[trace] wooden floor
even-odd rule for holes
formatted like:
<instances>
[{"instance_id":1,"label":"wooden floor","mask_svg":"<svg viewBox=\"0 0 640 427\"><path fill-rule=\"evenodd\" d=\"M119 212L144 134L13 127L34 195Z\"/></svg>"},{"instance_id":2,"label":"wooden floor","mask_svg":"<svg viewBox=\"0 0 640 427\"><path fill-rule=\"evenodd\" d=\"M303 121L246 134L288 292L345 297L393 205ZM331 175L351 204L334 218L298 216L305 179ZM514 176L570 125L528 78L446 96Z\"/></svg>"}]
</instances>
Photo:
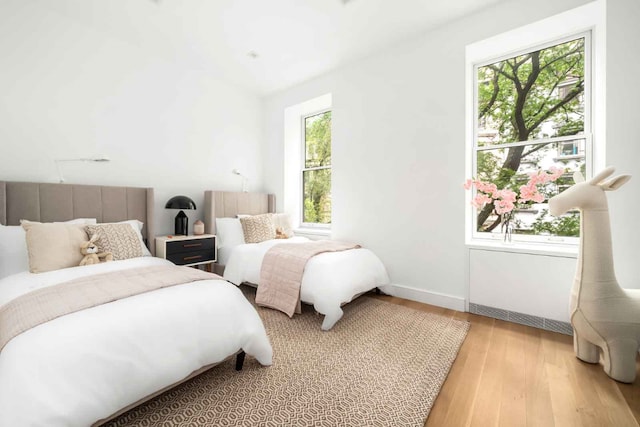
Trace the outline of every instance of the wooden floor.
<instances>
[{"instance_id":1,"label":"wooden floor","mask_svg":"<svg viewBox=\"0 0 640 427\"><path fill-rule=\"evenodd\" d=\"M608 426L623 427L640 425L640 361L637 362L638 377L633 384L622 384L610 379L603 371L602 367L581 362L574 355L571 337L560 334L468 313L464 313L388 296L374 296L385 301L469 321L471 328L425 425L429 427L442 426L450 427L463 426L559 426Z\"/></svg>"}]
</instances>

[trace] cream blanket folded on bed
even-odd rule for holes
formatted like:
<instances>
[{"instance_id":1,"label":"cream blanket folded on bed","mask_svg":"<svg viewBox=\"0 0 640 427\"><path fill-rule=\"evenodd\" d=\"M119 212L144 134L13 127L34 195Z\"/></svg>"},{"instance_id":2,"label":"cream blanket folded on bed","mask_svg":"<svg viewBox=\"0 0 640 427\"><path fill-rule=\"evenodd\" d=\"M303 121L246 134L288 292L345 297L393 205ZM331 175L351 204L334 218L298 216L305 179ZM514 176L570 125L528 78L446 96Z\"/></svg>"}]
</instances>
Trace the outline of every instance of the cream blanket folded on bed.
<instances>
[{"instance_id":1,"label":"cream blanket folded on bed","mask_svg":"<svg viewBox=\"0 0 640 427\"><path fill-rule=\"evenodd\" d=\"M0 307L0 352L11 339L36 326L64 315L158 289L201 280L223 279L219 276L192 268L167 265L143 267L111 272L84 277L34 291L21 296Z\"/></svg>"},{"instance_id":2,"label":"cream blanket folded on bed","mask_svg":"<svg viewBox=\"0 0 640 427\"><path fill-rule=\"evenodd\" d=\"M295 244L291 243L275 245L265 254L260 271L260 282L256 295L256 304L282 311L290 317L295 313L300 313L301 309L300 298L300 288L305 267L309 259L321 253L342 251L359 248L358 244L327 240L321 240Z\"/></svg>"}]
</instances>

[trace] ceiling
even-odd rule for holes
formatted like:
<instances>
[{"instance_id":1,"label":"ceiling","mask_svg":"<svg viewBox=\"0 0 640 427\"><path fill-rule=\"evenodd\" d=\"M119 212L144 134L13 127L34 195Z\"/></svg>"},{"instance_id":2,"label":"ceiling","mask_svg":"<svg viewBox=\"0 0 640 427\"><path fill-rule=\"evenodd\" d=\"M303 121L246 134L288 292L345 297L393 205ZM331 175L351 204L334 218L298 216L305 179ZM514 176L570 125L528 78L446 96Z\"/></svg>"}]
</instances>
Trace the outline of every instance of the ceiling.
<instances>
[{"instance_id":1,"label":"ceiling","mask_svg":"<svg viewBox=\"0 0 640 427\"><path fill-rule=\"evenodd\" d=\"M34 0L41 5L82 23L104 31L129 43L137 44L177 60L189 61L191 65L260 94L266 94L289 87L329 71L347 63L502 0L246 0Z\"/></svg>"}]
</instances>

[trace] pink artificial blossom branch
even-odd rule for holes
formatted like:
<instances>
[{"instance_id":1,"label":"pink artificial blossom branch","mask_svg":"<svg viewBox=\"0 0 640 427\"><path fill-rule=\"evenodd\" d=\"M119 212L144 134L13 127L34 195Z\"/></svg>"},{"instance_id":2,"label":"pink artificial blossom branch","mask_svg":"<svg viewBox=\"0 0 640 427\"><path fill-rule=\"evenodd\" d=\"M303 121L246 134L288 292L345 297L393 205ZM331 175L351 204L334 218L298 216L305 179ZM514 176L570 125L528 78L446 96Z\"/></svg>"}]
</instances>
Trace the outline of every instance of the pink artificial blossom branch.
<instances>
[{"instance_id":1,"label":"pink artificial blossom branch","mask_svg":"<svg viewBox=\"0 0 640 427\"><path fill-rule=\"evenodd\" d=\"M510 189L498 189L495 184L475 179L467 179L464 184L464 189L469 190L475 186L477 192L471 203L476 209L481 209L488 204L493 203L496 215L502 215L510 212L514 210L518 203L526 203L530 201L537 203L542 203L545 199L544 195L539 191L539 186L547 183L556 181L565 173L565 169L552 166L548 171L542 170L530 173L528 182L519 188L520 195Z\"/></svg>"}]
</instances>

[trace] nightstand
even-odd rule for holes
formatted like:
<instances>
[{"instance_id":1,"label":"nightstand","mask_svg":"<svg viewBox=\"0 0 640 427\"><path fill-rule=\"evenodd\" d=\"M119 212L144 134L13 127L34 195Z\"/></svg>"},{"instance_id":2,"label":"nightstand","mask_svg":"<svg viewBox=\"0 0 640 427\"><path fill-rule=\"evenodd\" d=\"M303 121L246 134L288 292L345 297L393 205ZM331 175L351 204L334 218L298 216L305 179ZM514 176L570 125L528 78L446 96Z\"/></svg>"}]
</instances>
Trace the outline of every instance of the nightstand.
<instances>
[{"instance_id":1,"label":"nightstand","mask_svg":"<svg viewBox=\"0 0 640 427\"><path fill-rule=\"evenodd\" d=\"M164 258L172 262L177 265L189 266L206 265L208 271L211 271L211 265L217 261L216 235L205 234L203 235L191 235L187 236L181 235L156 237L156 253L158 257Z\"/></svg>"}]
</instances>

